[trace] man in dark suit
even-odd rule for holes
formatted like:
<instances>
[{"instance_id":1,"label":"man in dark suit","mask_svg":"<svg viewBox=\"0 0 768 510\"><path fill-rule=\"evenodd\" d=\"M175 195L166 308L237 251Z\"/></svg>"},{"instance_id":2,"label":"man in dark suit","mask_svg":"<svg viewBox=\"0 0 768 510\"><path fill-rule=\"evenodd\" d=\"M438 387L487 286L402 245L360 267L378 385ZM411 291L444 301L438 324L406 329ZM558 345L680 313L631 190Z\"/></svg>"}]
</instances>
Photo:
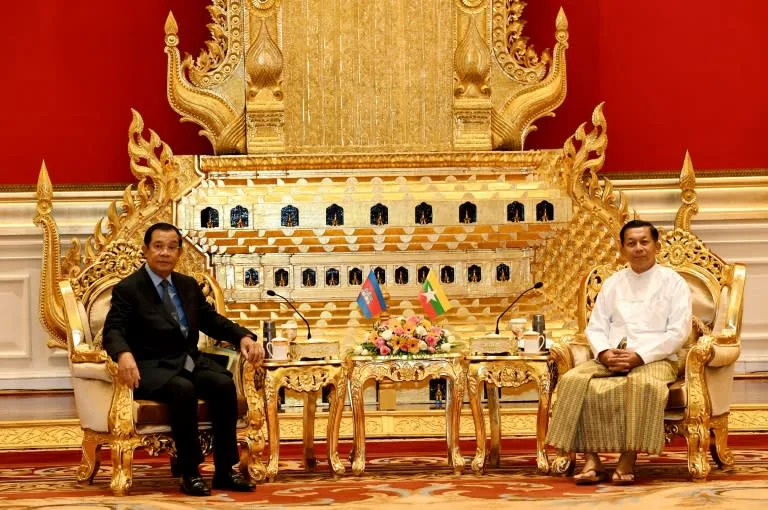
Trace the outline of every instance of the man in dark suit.
<instances>
[{"instance_id":1,"label":"man in dark suit","mask_svg":"<svg viewBox=\"0 0 768 510\"><path fill-rule=\"evenodd\" d=\"M231 373L217 363L202 355L197 347L200 330L213 338L227 341L239 347L243 356L252 363L260 363L264 356L263 347L254 334L217 313L205 299L195 279L173 271L182 251L182 236L176 227L167 223L156 223L145 232L143 251L147 264L114 286L111 307L104 325L104 348L118 364L118 378L134 390L134 397L163 402L168 405L171 429L176 445L178 465L182 475L181 490L187 494L201 496L210 494L210 490L197 469L203 459L198 437L197 398L208 401L212 424L215 474L213 480L213 488L241 491L252 491L255 485L231 468L238 461L236 435L237 405L236 390Z\"/></svg>"}]
</instances>

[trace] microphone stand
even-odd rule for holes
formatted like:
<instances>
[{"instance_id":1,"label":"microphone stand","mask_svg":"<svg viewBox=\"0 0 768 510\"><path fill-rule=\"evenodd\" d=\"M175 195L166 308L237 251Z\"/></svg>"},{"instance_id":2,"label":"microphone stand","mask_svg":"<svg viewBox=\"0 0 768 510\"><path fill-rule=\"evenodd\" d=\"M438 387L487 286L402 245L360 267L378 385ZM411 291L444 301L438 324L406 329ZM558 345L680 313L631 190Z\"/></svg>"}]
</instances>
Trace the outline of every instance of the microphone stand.
<instances>
[{"instance_id":1,"label":"microphone stand","mask_svg":"<svg viewBox=\"0 0 768 510\"><path fill-rule=\"evenodd\" d=\"M530 291L536 289L540 288L544 285L541 281L537 282L531 287L525 290L516 297L510 305L505 308L501 314L497 318L495 330L495 334L499 334L499 323L501 318L526 294Z\"/></svg>"},{"instance_id":2,"label":"microphone stand","mask_svg":"<svg viewBox=\"0 0 768 510\"><path fill-rule=\"evenodd\" d=\"M307 320L303 315L292 303L292 302L285 297L277 293L270 289L271 290L267 290L267 296L275 296L280 298L284 300L296 313L304 322L307 328L308 333L307 334L307 340L311 339L311 331L310 326Z\"/></svg>"}]
</instances>

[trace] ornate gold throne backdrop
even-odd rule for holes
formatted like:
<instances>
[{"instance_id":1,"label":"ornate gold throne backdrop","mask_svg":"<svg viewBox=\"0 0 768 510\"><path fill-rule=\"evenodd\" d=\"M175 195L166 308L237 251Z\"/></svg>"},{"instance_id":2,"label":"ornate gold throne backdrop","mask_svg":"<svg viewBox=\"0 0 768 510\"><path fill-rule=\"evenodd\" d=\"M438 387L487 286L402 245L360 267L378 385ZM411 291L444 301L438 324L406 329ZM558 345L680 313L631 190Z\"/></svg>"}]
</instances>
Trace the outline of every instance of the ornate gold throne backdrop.
<instances>
[{"instance_id":1,"label":"ornate gold throne backdrop","mask_svg":"<svg viewBox=\"0 0 768 510\"><path fill-rule=\"evenodd\" d=\"M539 118L553 113L565 98L568 27L564 11L556 16L552 50L536 52L523 34L525 2L514 0L308 0L213 0L209 7L211 39L197 57L179 55L178 26L170 13L165 25L168 101L184 121L196 123L214 148L215 156L175 156L152 130L146 136L142 117L134 110L128 136L131 168L139 183L114 204L84 246L76 240L61 262L59 238L49 228L42 280L41 315L54 347L66 346L59 280L73 278L99 254L121 241L139 247L142 227L158 220L172 220L182 229L189 244L181 271L212 271L223 290L226 314L247 327L258 330L264 321L284 322L295 317L291 309L265 295L273 288L296 303L317 335L350 345L370 328L355 303L361 281L373 269L386 287L392 314L419 313L419 282L430 268L438 271L454 307L443 320L460 338L489 332L498 314L520 290L541 279L545 287L521 300L517 314L545 313L553 337L575 331L576 294L581 275L596 264L616 264L618 230L629 215L626 202L599 173L608 139L602 105L595 107L590 127L582 124L560 150L524 151L525 140ZM39 191L40 217L50 217L50 187L43 179Z\"/></svg>"}]
</instances>

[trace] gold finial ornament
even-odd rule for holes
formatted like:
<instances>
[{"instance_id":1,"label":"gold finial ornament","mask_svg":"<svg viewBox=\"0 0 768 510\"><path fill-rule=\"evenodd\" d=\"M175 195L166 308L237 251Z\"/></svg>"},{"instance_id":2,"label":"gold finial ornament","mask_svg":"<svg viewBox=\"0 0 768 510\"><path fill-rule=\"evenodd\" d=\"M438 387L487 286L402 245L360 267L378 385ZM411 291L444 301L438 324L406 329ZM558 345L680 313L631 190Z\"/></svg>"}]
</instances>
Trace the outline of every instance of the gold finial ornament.
<instances>
[{"instance_id":1,"label":"gold finial ornament","mask_svg":"<svg viewBox=\"0 0 768 510\"><path fill-rule=\"evenodd\" d=\"M689 151L686 151L683 165L680 176L681 200L682 204L676 215L675 222L675 228L690 231L691 218L698 213L698 205L696 202L695 181L696 182L694 170Z\"/></svg>"},{"instance_id":2,"label":"gold finial ornament","mask_svg":"<svg viewBox=\"0 0 768 510\"><path fill-rule=\"evenodd\" d=\"M36 214L33 220L34 224L43 229L43 252L40 282L39 316L44 329L49 333L48 347L66 349L66 324L63 306L63 299L57 282L62 279L59 237L57 226L52 214L53 210L52 202L53 198L53 192L45 161L42 161L37 187L37 197Z\"/></svg>"}]
</instances>

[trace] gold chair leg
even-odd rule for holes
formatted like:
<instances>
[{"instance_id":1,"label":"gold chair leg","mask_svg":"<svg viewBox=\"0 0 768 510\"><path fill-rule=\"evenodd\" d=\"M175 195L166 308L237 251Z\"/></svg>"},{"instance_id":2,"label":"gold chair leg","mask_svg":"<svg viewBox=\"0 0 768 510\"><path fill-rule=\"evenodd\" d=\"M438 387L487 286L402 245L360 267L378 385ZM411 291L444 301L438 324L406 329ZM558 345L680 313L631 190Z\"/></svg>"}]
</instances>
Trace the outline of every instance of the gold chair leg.
<instances>
[{"instance_id":1,"label":"gold chair leg","mask_svg":"<svg viewBox=\"0 0 768 510\"><path fill-rule=\"evenodd\" d=\"M250 427L245 429L245 434L239 440L243 446L240 451L240 455L239 470L242 475L246 476L255 481L261 481L265 479L266 475L266 469L261 459L261 454L264 449L265 442L262 433Z\"/></svg>"},{"instance_id":2,"label":"gold chair leg","mask_svg":"<svg viewBox=\"0 0 768 510\"><path fill-rule=\"evenodd\" d=\"M76 473L76 478L78 483L87 481L91 485L96 474L100 465L100 453L101 445L99 435L91 430L83 430L82 455L81 462Z\"/></svg>"},{"instance_id":3,"label":"gold chair leg","mask_svg":"<svg viewBox=\"0 0 768 510\"><path fill-rule=\"evenodd\" d=\"M703 420L698 423L691 423L685 424L683 428L688 447L688 466L691 476L694 481L706 481L711 468L707 456L707 451L710 445L710 433L708 420Z\"/></svg>"},{"instance_id":4,"label":"gold chair leg","mask_svg":"<svg viewBox=\"0 0 768 510\"><path fill-rule=\"evenodd\" d=\"M724 413L726 414L710 419L710 427L713 437L710 443L710 452L713 459L720 469L727 469L733 466L735 459L727 444L728 434L728 413Z\"/></svg>"},{"instance_id":5,"label":"gold chair leg","mask_svg":"<svg viewBox=\"0 0 768 510\"><path fill-rule=\"evenodd\" d=\"M266 406L269 452L269 460L266 469L266 479L271 482L274 481L278 471L279 459L279 425L277 412L278 402L278 389L268 373L265 385L267 387L266 396Z\"/></svg>"},{"instance_id":6,"label":"gold chair leg","mask_svg":"<svg viewBox=\"0 0 768 510\"><path fill-rule=\"evenodd\" d=\"M132 437L128 439L114 439L111 444L112 475L110 487L114 494L121 496L127 494L132 485L132 463L134 450L138 445L138 441Z\"/></svg>"},{"instance_id":7,"label":"gold chair leg","mask_svg":"<svg viewBox=\"0 0 768 510\"><path fill-rule=\"evenodd\" d=\"M562 450L557 450L555 457L550 465L550 474L557 475L571 476L575 469L575 454L566 452Z\"/></svg>"}]
</instances>

